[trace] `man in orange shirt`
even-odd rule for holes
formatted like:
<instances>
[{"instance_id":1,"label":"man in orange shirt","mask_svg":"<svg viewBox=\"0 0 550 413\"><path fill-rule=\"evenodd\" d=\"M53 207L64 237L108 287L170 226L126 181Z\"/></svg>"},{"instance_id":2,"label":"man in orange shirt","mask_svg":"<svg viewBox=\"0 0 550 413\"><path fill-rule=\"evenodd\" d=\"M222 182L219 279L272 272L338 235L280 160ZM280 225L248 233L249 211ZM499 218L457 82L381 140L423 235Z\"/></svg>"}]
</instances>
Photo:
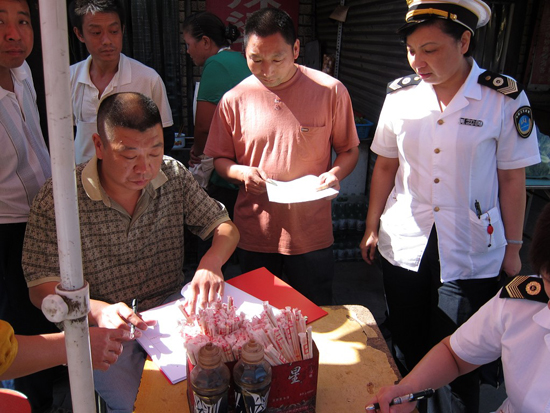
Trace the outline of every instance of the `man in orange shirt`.
<instances>
[{"instance_id":1,"label":"man in orange shirt","mask_svg":"<svg viewBox=\"0 0 550 413\"><path fill-rule=\"evenodd\" d=\"M265 267L277 276L286 276L291 285L317 304L331 304L334 267L332 247L333 239L330 201L326 199L301 203L285 204L270 203L266 191L266 180L290 181L308 175L319 176L319 187L340 188L340 183L355 167L358 157L358 141L350 97L342 83L322 72L295 64L300 47L291 18L282 10L267 8L253 13L246 22L244 42L247 62L253 75L225 94L219 104L211 126L205 153L215 159L215 168L222 177L240 186L234 214L234 221L241 233L238 254L243 272ZM331 152L334 148L336 159L331 163Z\"/></svg>"}]
</instances>

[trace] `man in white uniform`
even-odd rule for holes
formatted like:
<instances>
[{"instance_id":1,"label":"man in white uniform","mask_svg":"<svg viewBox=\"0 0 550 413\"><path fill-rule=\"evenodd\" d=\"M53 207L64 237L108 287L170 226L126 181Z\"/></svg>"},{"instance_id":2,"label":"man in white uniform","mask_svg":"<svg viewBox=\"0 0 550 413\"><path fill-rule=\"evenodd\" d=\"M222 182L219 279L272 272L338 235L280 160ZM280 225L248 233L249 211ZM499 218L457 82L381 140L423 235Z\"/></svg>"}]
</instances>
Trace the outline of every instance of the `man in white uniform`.
<instances>
[{"instance_id":1,"label":"man in white uniform","mask_svg":"<svg viewBox=\"0 0 550 413\"><path fill-rule=\"evenodd\" d=\"M96 115L100 102L107 96L121 92L139 92L151 98L156 104L161 114L164 137L164 153L168 154L174 143L173 119L164 83L155 70L121 53L123 38L125 15L124 6L120 0L74 0L68 8L74 33L81 42L85 44L90 56L85 60L71 66L70 75L74 122L76 127L75 154L77 164L88 161L95 153L92 135L97 132Z\"/></svg>"}]
</instances>

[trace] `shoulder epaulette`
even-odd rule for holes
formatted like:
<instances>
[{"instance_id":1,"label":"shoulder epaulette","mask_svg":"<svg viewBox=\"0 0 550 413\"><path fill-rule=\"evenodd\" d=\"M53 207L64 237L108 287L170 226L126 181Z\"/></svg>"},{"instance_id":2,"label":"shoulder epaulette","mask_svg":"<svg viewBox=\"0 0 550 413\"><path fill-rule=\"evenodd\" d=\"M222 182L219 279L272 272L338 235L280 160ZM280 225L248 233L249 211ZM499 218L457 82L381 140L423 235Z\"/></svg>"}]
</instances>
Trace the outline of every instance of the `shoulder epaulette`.
<instances>
[{"instance_id":1,"label":"shoulder epaulette","mask_svg":"<svg viewBox=\"0 0 550 413\"><path fill-rule=\"evenodd\" d=\"M482 85L490 88L496 91L513 99L517 98L523 90L523 86L513 79L506 76L489 71L486 71L478 77L478 83Z\"/></svg>"},{"instance_id":2,"label":"shoulder epaulette","mask_svg":"<svg viewBox=\"0 0 550 413\"><path fill-rule=\"evenodd\" d=\"M391 93L397 90L410 86L419 84L422 78L416 74L411 75L407 76L396 79L393 81L388 83L386 93Z\"/></svg>"},{"instance_id":3,"label":"shoulder epaulette","mask_svg":"<svg viewBox=\"0 0 550 413\"><path fill-rule=\"evenodd\" d=\"M544 303L548 303L549 299L544 289L543 280L537 277L523 276L515 276L502 290L499 298L506 298L525 299Z\"/></svg>"}]
</instances>

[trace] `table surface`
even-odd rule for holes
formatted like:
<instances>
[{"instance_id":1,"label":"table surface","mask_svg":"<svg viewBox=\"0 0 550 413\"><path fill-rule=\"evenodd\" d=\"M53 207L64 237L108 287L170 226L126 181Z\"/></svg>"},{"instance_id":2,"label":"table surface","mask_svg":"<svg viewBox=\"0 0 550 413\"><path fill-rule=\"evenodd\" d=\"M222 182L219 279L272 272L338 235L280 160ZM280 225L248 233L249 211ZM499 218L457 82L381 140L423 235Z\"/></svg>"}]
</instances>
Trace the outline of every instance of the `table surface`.
<instances>
[{"instance_id":1,"label":"table surface","mask_svg":"<svg viewBox=\"0 0 550 413\"><path fill-rule=\"evenodd\" d=\"M316 409L317 413L332 413L338 411L358 412L363 411L368 394L374 394L381 387L390 385L398 381L401 377L389 350L372 314L366 307L357 305L321 307L329 313L328 315L312 323L313 338L320 352ZM189 413L187 398L187 380L172 385L151 361L147 360L142 377L140 388L135 405L134 413Z\"/></svg>"}]
</instances>

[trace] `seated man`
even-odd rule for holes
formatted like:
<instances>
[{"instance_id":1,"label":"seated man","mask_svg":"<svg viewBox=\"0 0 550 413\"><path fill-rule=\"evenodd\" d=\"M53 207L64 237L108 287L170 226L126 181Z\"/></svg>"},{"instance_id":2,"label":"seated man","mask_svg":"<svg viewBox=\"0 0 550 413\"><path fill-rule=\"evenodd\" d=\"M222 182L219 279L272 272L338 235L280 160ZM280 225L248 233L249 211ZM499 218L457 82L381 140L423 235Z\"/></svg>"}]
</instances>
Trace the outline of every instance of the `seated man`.
<instances>
[{"instance_id":1,"label":"seated man","mask_svg":"<svg viewBox=\"0 0 550 413\"><path fill-rule=\"evenodd\" d=\"M130 329L129 323L146 330L147 324L128 307L134 297L139 299L141 311L163 303L167 297L180 290L183 284L184 224L195 234L204 239L213 234L212 245L200 262L192 282L190 304L193 310L197 299L201 305L223 293L223 278L221 267L234 251L239 238L238 232L223 206L207 196L184 165L169 157L163 157L163 134L160 114L154 102L142 94L130 92L109 96L101 103L98 113L98 134L93 135L96 154L89 163L80 165L76 169L84 277L90 285L90 323L102 327ZM38 193L32 206L24 244L23 267L32 302L39 307L44 297L52 293L60 279L52 186L49 179ZM110 409L119 412L131 412L139 385L146 354L134 340L126 343L116 366L105 372L93 372L96 389Z\"/></svg>"}]
</instances>

